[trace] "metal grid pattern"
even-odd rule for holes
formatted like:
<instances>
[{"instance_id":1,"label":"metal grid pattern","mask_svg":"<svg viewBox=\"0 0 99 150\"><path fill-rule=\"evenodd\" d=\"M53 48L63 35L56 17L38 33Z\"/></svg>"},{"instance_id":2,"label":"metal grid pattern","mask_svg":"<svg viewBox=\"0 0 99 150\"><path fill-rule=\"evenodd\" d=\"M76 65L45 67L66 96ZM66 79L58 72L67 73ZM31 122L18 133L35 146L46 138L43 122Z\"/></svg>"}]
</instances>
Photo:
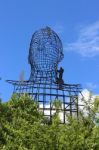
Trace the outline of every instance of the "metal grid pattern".
<instances>
[{"instance_id":1,"label":"metal grid pattern","mask_svg":"<svg viewBox=\"0 0 99 150\"><path fill-rule=\"evenodd\" d=\"M26 93L30 95L33 99L39 103L39 110L43 112L44 116L48 117L51 120L52 115L55 113L55 108L53 106L53 101L56 100L61 100L62 104L62 108L59 108L60 113L61 115L61 119L62 123L65 123L66 121L66 114L75 115L78 117L78 112L80 105L78 105L78 96L79 94L82 95L81 92L81 86L78 84L63 84L63 88L61 89L59 88L59 84L54 83L50 84L44 83L35 83L28 81L24 81L22 82L18 81L8 80L6 81L14 86L14 88L13 93L22 94Z\"/></svg>"},{"instance_id":2,"label":"metal grid pattern","mask_svg":"<svg viewBox=\"0 0 99 150\"><path fill-rule=\"evenodd\" d=\"M36 79L37 80L39 75L43 77L49 76L49 80L48 81L55 79L55 73L57 69L58 63L62 60L64 55L63 54L63 50L62 43L58 36L51 28L47 27L42 29L41 29L35 32L32 37L30 44L29 53L28 61L29 61L31 67L31 71L30 80L32 81ZM43 81L42 78L41 80ZM49 75L46 75L47 74Z\"/></svg>"}]
</instances>

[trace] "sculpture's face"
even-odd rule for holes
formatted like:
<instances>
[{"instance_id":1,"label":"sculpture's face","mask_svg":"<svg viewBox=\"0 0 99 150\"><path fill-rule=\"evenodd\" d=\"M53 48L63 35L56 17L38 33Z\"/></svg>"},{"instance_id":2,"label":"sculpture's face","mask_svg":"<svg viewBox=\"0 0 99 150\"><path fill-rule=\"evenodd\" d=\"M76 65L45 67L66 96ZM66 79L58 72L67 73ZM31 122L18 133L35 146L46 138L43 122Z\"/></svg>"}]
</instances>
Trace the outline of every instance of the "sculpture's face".
<instances>
[{"instance_id":1,"label":"sculpture's face","mask_svg":"<svg viewBox=\"0 0 99 150\"><path fill-rule=\"evenodd\" d=\"M49 33L47 32L46 31L44 35L41 33L36 32L33 36L32 39L30 46L29 59L30 65L31 63L32 68L34 68L38 70L46 71L50 71L56 68L58 63L62 58L63 55L62 52L58 52L59 50L59 48L57 46L56 42L54 38L51 38L51 35L47 34ZM38 35L40 34L41 36ZM61 48L63 47L59 47ZM61 49L60 50L61 51Z\"/></svg>"}]
</instances>

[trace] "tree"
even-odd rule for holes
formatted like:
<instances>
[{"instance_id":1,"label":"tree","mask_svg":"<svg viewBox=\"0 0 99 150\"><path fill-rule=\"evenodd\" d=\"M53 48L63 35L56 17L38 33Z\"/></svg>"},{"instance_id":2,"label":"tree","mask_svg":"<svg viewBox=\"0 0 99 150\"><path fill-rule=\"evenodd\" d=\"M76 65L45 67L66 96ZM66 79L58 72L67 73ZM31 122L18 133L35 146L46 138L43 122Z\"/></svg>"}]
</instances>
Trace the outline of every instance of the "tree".
<instances>
[{"instance_id":1,"label":"tree","mask_svg":"<svg viewBox=\"0 0 99 150\"><path fill-rule=\"evenodd\" d=\"M88 111L87 109L89 115L86 116L84 112L79 112L80 116L78 120L75 116L73 117L67 115L67 120L66 124L62 124L60 123L59 114L59 110L61 110L61 101L57 100L53 101L53 105L56 110L55 116L54 114L52 118L52 123L48 124L42 113L38 111L38 103L37 103L33 100L28 95L24 94L20 96L14 94L8 102L4 103L0 101L0 149L3 150L99 150L99 126L98 126L94 123L93 119L95 115L99 110L99 97L96 97L94 102L91 106L89 110L89 107L86 102L86 110L88 107Z\"/></svg>"}]
</instances>

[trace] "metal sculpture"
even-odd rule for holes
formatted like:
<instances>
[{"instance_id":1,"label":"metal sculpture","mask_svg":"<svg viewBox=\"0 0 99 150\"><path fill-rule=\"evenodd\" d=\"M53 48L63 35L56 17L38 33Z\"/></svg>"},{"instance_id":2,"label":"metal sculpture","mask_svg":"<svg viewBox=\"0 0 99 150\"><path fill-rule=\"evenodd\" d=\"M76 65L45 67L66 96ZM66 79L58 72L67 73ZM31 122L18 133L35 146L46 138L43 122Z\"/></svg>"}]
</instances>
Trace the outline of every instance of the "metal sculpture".
<instances>
[{"instance_id":1,"label":"metal sculpture","mask_svg":"<svg viewBox=\"0 0 99 150\"><path fill-rule=\"evenodd\" d=\"M13 84L14 88L14 93L20 94L27 93L36 101L39 103L39 110L43 112L43 114L49 118L51 121L51 118L54 112L55 112L55 108L53 106L53 101L57 99L61 100L62 104L62 108L59 108L62 117L61 119L64 124L66 121L66 113L70 113L71 116L75 114L77 117L78 115L78 111L79 107L78 102L78 95L81 94L81 86L78 84L65 84L63 80L63 74L64 70L61 66L59 70L58 68L58 64L63 58L64 57L63 52L62 42L61 41L56 33L48 27L46 27L35 32L32 37L30 44L28 60L31 67L31 72L30 77L28 81L19 81L7 80L8 83Z\"/></svg>"},{"instance_id":2,"label":"metal sculpture","mask_svg":"<svg viewBox=\"0 0 99 150\"><path fill-rule=\"evenodd\" d=\"M58 64L63 58L63 50L62 43L57 34L52 30L48 27L45 28L37 31L33 34L30 45L29 54L28 60L30 65L31 65L31 70L30 81L37 81L37 82L42 80L42 82L46 80L46 81L51 82L53 79L55 82L56 76L56 75Z\"/></svg>"}]
</instances>

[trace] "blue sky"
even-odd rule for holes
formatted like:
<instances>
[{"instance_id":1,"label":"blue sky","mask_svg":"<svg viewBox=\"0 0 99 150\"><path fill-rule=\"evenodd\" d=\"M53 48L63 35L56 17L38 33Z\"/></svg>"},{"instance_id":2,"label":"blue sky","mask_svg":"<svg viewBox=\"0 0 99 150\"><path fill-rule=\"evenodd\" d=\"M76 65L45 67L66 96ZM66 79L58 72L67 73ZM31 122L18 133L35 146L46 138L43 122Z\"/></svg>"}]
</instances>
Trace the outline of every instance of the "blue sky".
<instances>
[{"instance_id":1,"label":"blue sky","mask_svg":"<svg viewBox=\"0 0 99 150\"><path fill-rule=\"evenodd\" d=\"M19 80L19 76L23 69L24 71L26 81L29 77L30 73L30 67L27 60L30 40L33 33L36 30L46 26L49 26L58 33L63 43L64 51L64 59L61 63L60 66L64 67L65 70L64 75L64 79L66 83L82 83L83 88L87 88L92 90L95 94L99 94L99 0L40 0L12 0L6 1L8 0L2 0L0 3L0 76L2 79L0 82L0 96L4 101L8 100L13 90L13 87L5 82L5 80L10 79L15 80Z\"/></svg>"}]
</instances>

